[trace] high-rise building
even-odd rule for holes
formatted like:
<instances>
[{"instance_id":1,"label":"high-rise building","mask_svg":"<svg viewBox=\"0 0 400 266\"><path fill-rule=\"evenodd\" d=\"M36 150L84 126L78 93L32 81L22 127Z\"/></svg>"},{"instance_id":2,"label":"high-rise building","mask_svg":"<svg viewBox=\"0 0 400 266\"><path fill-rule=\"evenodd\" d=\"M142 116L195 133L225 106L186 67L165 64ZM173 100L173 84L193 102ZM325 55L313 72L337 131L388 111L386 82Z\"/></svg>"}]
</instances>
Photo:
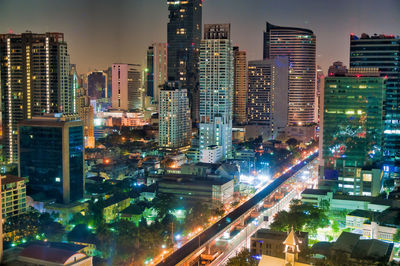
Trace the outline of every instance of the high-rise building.
<instances>
[{"instance_id":1,"label":"high-rise building","mask_svg":"<svg viewBox=\"0 0 400 266\"><path fill-rule=\"evenodd\" d=\"M71 83L74 90L76 94L76 112L80 118L83 123L84 141L85 147L90 148L95 148L94 127L94 109L90 102L90 98L88 95L87 90L82 85L82 81L76 71L76 69L71 67Z\"/></svg>"},{"instance_id":2,"label":"high-rise building","mask_svg":"<svg viewBox=\"0 0 400 266\"><path fill-rule=\"evenodd\" d=\"M193 121L198 121L199 117L199 75L198 70L199 58L199 50L201 38L202 22L202 0L176 0L172 1L168 0L169 19L167 36L168 50L168 81L179 81L183 83L183 88L187 89L191 111L191 117Z\"/></svg>"},{"instance_id":3,"label":"high-rise building","mask_svg":"<svg viewBox=\"0 0 400 266\"><path fill-rule=\"evenodd\" d=\"M375 168L382 158L383 124L383 117L384 113L383 106L386 86L385 85L386 80L379 76L378 68L351 68L345 76L330 76L325 78L325 87L323 93L323 106L321 106L322 134L320 137L322 141L321 164L323 168L320 172L321 180L334 180L339 183L339 190L351 189L351 193L358 195L363 195L360 190L363 186L362 176L356 173L365 167ZM349 179L353 184L346 184ZM371 182L371 180L363 180L366 182Z\"/></svg>"},{"instance_id":4,"label":"high-rise building","mask_svg":"<svg viewBox=\"0 0 400 266\"><path fill-rule=\"evenodd\" d=\"M289 84L288 77L289 72L288 63L288 57L284 56L280 56L273 59L269 59L256 61L249 61L248 66L248 86L247 109L247 116L248 124L262 126L257 136L261 135L264 137L275 139L280 129L282 129L286 127L288 120L288 88Z\"/></svg>"},{"instance_id":5,"label":"high-rise building","mask_svg":"<svg viewBox=\"0 0 400 266\"><path fill-rule=\"evenodd\" d=\"M26 193L26 180L23 178L11 175L5 175L1 177L1 186L2 208L2 217L3 221L10 217L19 215L27 212Z\"/></svg>"},{"instance_id":6,"label":"high-rise building","mask_svg":"<svg viewBox=\"0 0 400 266\"><path fill-rule=\"evenodd\" d=\"M200 128L199 132L200 140L200 152L207 147L214 145L221 146L223 158L230 158L232 151L232 130L233 86L233 54L232 43L230 39L230 24L204 24L204 40L201 41L200 56Z\"/></svg>"},{"instance_id":7,"label":"high-rise building","mask_svg":"<svg viewBox=\"0 0 400 266\"><path fill-rule=\"evenodd\" d=\"M69 56L67 50L67 43L65 42L63 33L49 33L39 34L28 32L20 34L0 34L0 68L2 103L3 148L6 161L10 163L16 163L18 157L17 144L18 130L17 125L19 121L47 113L63 112L68 114L73 113L74 108L73 93L69 83L69 73L70 69Z\"/></svg>"},{"instance_id":8,"label":"high-rise building","mask_svg":"<svg viewBox=\"0 0 400 266\"><path fill-rule=\"evenodd\" d=\"M324 79L325 77L322 68L319 66L317 66L317 79L316 94L315 98L316 96L315 103L316 101L315 108L315 119L319 124L320 119L320 115L321 97L321 92L324 88Z\"/></svg>"},{"instance_id":9,"label":"high-rise building","mask_svg":"<svg viewBox=\"0 0 400 266\"><path fill-rule=\"evenodd\" d=\"M182 88L178 82L169 82L160 90L159 119L159 146L165 149L175 150L178 149L190 147L191 133L191 125L189 104L187 94L187 90Z\"/></svg>"},{"instance_id":10,"label":"high-rise building","mask_svg":"<svg viewBox=\"0 0 400 266\"><path fill-rule=\"evenodd\" d=\"M147 87L146 95L152 97L152 102L158 104L159 100L159 95L160 87L164 85L167 80L167 43L155 43L148 48L147 55L146 83L146 89Z\"/></svg>"},{"instance_id":11,"label":"high-rise building","mask_svg":"<svg viewBox=\"0 0 400 266\"><path fill-rule=\"evenodd\" d=\"M19 127L19 176L29 178L28 191L31 193L44 192L49 198L66 204L83 198L84 190L84 151L83 126L82 121L76 119L77 116L63 116L60 114L49 114L41 117L34 117L31 119L20 122Z\"/></svg>"},{"instance_id":12,"label":"high-rise building","mask_svg":"<svg viewBox=\"0 0 400 266\"><path fill-rule=\"evenodd\" d=\"M88 95L93 99L99 99L108 98L107 81L107 74L102 71L93 71L89 73L88 74L87 80L88 84Z\"/></svg>"},{"instance_id":13,"label":"high-rise building","mask_svg":"<svg viewBox=\"0 0 400 266\"><path fill-rule=\"evenodd\" d=\"M390 172L400 173L400 110L399 106L400 88L400 37L392 35L374 35L370 36L364 33L359 37L352 34L350 37L350 67L375 67L379 68L380 76L387 78L386 87L386 98L384 107L385 111L384 146L384 158L387 164L395 167Z\"/></svg>"},{"instance_id":14,"label":"high-rise building","mask_svg":"<svg viewBox=\"0 0 400 266\"><path fill-rule=\"evenodd\" d=\"M108 67L107 69L102 72L106 73L107 77L107 95L106 93L109 102L113 101L112 100L112 67Z\"/></svg>"},{"instance_id":15,"label":"high-rise building","mask_svg":"<svg viewBox=\"0 0 400 266\"><path fill-rule=\"evenodd\" d=\"M112 107L113 109L129 111L130 110L136 110L142 108L141 81L141 72L140 65L134 64L112 64L112 82L113 86L112 99Z\"/></svg>"},{"instance_id":16,"label":"high-rise building","mask_svg":"<svg viewBox=\"0 0 400 266\"><path fill-rule=\"evenodd\" d=\"M311 30L299 28L275 26L267 22L266 29L264 33L264 59L269 58L273 58L277 56L289 56L289 98L288 125L297 125L301 126L315 122L314 118L315 99L316 57L316 38L314 34Z\"/></svg>"},{"instance_id":17,"label":"high-rise building","mask_svg":"<svg viewBox=\"0 0 400 266\"><path fill-rule=\"evenodd\" d=\"M238 46L233 47L234 65L234 88L233 119L234 123L239 124L246 124L247 120L246 110L247 98L247 66L246 51L239 50Z\"/></svg>"}]
</instances>

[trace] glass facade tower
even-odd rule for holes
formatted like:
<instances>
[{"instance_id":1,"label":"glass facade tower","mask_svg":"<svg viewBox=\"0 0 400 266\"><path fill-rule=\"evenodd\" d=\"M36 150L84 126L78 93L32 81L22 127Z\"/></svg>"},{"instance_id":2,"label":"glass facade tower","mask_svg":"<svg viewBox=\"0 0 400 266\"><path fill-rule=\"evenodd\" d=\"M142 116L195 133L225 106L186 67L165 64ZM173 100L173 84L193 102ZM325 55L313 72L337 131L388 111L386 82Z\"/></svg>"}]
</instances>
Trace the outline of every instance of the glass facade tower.
<instances>
[{"instance_id":1,"label":"glass facade tower","mask_svg":"<svg viewBox=\"0 0 400 266\"><path fill-rule=\"evenodd\" d=\"M391 35L376 35L370 36L364 33L360 37L353 35L350 36L350 67L372 67L379 68L380 76L386 78L386 100L384 105L385 115L384 140L384 158L386 162L395 167L393 170L398 173L400 172L400 37Z\"/></svg>"},{"instance_id":2,"label":"glass facade tower","mask_svg":"<svg viewBox=\"0 0 400 266\"><path fill-rule=\"evenodd\" d=\"M198 121L199 117L199 74L198 70L199 58L199 51L201 38L202 16L202 0L168 0L169 17L167 38L168 46L168 81L179 81L183 84L183 88L188 90L188 94L192 121Z\"/></svg>"},{"instance_id":3,"label":"glass facade tower","mask_svg":"<svg viewBox=\"0 0 400 266\"><path fill-rule=\"evenodd\" d=\"M51 117L46 115L40 118L36 117L30 120L22 121L19 126L20 133L19 138L19 176L28 177L28 190L31 194L40 192L44 192L49 199L54 199L58 202L67 204L83 198L84 190L84 150L83 127L81 120L70 120L71 118L56 115Z\"/></svg>"}]
</instances>

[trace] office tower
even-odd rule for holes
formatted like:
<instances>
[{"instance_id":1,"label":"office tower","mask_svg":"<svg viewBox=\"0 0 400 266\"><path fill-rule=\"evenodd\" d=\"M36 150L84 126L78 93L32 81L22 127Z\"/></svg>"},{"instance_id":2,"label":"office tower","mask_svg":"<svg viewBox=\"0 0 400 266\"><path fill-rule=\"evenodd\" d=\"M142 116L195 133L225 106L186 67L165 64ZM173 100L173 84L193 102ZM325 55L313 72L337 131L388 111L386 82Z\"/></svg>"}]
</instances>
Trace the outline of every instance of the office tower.
<instances>
[{"instance_id":1,"label":"office tower","mask_svg":"<svg viewBox=\"0 0 400 266\"><path fill-rule=\"evenodd\" d=\"M311 30L291 27L282 27L273 25L267 22L266 29L264 33L264 59L269 58L273 58L277 56L289 56L289 104L288 125L302 125L309 124L314 122L315 91L316 63L316 38L314 34Z\"/></svg>"},{"instance_id":2,"label":"office tower","mask_svg":"<svg viewBox=\"0 0 400 266\"><path fill-rule=\"evenodd\" d=\"M168 1L169 19L167 28L168 58L168 81L179 81L183 83L183 88L187 89L191 111L191 117L193 121L199 121L199 75L198 71L199 63L199 50L201 38L202 20L202 0L177 0L175 1Z\"/></svg>"},{"instance_id":3,"label":"office tower","mask_svg":"<svg viewBox=\"0 0 400 266\"><path fill-rule=\"evenodd\" d=\"M2 210L2 217L3 221L10 217L19 215L27 212L26 193L26 180L23 178L11 175L5 175L1 177L1 184Z\"/></svg>"},{"instance_id":4,"label":"office tower","mask_svg":"<svg viewBox=\"0 0 400 266\"><path fill-rule=\"evenodd\" d=\"M90 98L88 95L87 90L82 86L82 82L81 78L77 75L76 70L71 70L71 75L72 85L76 93L76 112L80 118L83 123L83 127L84 141L85 147L90 148L95 148L94 127L94 109L90 102Z\"/></svg>"},{"instance_id":5,"label":"office tower","mask_svg":"<svg viewBox=\"0 0 400 266\"><path fill-rule=\"evenodd\" d=\"M317 79L316 94L315 98L316 96L315 103L316 101L315 110L315 122L316 120L319 124L320 119L320 115L321 97L321 92L324 88L324 79L325 77L322 68L319 66L317 66Z\"/></svg>"},{"instance_id":6,"label":"office tower","mask_svg":"<svg viewBox=\"0 0 400 266\"><path fill-rule=\"evenodd\" d=\"M88 73L87 77L88 87L88 95L93 99L99 100L104 98L108 98L107 83L107 74L102 71L95 71Z\"/></svg>"},{"instance_id":7,"label":"office tower","mask_svg":"<svg viewBox=\"0 0 400 266\"><path fill-rule=\"evenodd\" d=\"M147 90L145 95L152 97L152 103L159 103L159 93L160 87L164 85L167 80L167 43L155 43L148 48L147 55L146 83Z\"/></svg>"},{"instance_id":8,"label":"office tower","mask_svg":"<svg viewBox=\"0 0 400 266\"><path fill-rule=\"evenodd\" d=\"M344 76L346 75L348 71L346 66L342 64L344 63L340 61L335 61L328 69L328 75L331 76Z\"/></svg>"},{"instance_id":9,"label":"office tower","mask_svg":"<svg viewBox=\"0 0 400 266\"><path fill-rule=\"evenodd\" d=\"M376 35L370 36L366 34L362 34L360 38L354 35L350 35L350 67L375 67L379 68L380 76L387 78L386 87L386 98L384 107L385 111L384 146L384 157L386 164L393 167L390 172L400 173L400 115L399 103L400 91L400 37L392 35Z\"/></svg>"},{"instance_id":10,"label":"office tower","mask_svg":"<svg viewBox=\"0 0 400 266\"><path fill-rule=\"evenodd\" d=\"M262 135L263 137L276 139L279 129L282 129L286 127L288 120L288 89L289 83L288 76L289 72L288 63L288 57L284 56L280 56L273 59L269 59L256 61L249 61L248 66L248 86L247 109L247 116L248 124L262 126L258 135Z\"/></svg>"},{"instance_id":11,"label":"office tower","mask_svg":"<svg viewBox=\"0 0 400 266\"><path fill-rule=\"evenodd\" d=\"M233 57L232 44L230 38L230 24L204 24L204 40L201 41L200 56L200 128L199 132L200 140L200 153L208 146L214 145L221 146L223 158L230 158L232 151L232 125L233 91Z\"/></svg>"},{"instance_id":12,"label":"office tower","mask_svg":"<svg viewBox=\"0 0 400 266\"><path fill-rule=\"evenodd\" d=\"M72 91L72 113L75 114L77 113L77 109L78 99L77 100L78 95L78 91L80 87L81 81L79 76L77 72L76 65L74 64L70 64L69 80L69 84Z\"/></svg>"},{"instance_id":13,"label":"office tower","mask_svg":"<svg viewBox=\"0 0 400 266\"><path fill-rule=\"evenodd\" d=\"M360 182L358 171L361 171L363 167L373 168L382 158L383 122L383 109L384 95L386 87L384 78L379 76L378 68L351 68L345 76L330 76L325 78L324 101L322 109L322 155L321 165L325 168L319 173L324 176L321 178L327 180L333 179L339 181L339 189L350 189L353 194L363 194L358 190L364 186ZM349 179L353 184L345 184Z\"/></svg>"},{"instance_id":14,"label":"office tower","mask_svg":"<svg viewBox=\"0 0 400 266\"><path fill-rule=\"evenodd\" d=\"M238 46L233 47L234 65L234 88L233 119L234 123L239 124L246 124L247 120L246 112L247 94L247 68L246 51L240 51Z\"/></svg>"},{"instance_id":15,"label":"office tower","mask_svg":"<svg viewBox=\"0 0 400 266\"><path fill-rule=\"evenodd\" d=\"M112 108L114 109L127 111L140 109L142 107L141 103L141 72L140 65L134 64L112 64L112 81L113 85L112 100Z\"/></svg>"},{"instance_id":16,"label":"office tower","mask_svg":"<svg viewBox=\"0 0 400 266\"><path fill-rule=\"evenodd\" d=\"M191 125L189 103L187 95L187 90L182 88L178 82L169 82L160 90L159 119L159 146L165 149L173 150L178 149L190 147L191 133Z\"/></svg>"},{"instance_id":17,"label":"office tower","mask_svg":"<svg viewBox=\"0 0 400 266\"><path fill-rule=\"evenodd\" d=\"M110 103L112 100L112 67L108 67L110 68L106 68L108 69L103 71L105 74L106 72L107 78L107 98Z\"/></svg>"},{"instance_id":18,"label":"office tower","mask_svg":"<svg viewBox=\"0 0 400 266\"><path fill-rule=\"evenodd\" d=\"M16 163L18 158L17 143L18 130L17 125L19 121L47 113L54 113L58 112L69 113L73 113L73 97L69 82L69 56L67 52L67 46L62 33L51 33L37 34L29 32L19 34L0 34L0 67L2 107L3 149L6 161L9 163Z\"/></svg>"},{"instance_id":19,"label":"office tower","mask_svg":"<svg viewBox=\"0 0 400 266\"><path fill-rule=\"evenodd\" d=\"M84 153L83 126L82 121L76 119L77 115L71 116L63 116L60 114L46 114L46 115L22 121L19 125L19 176L29 178L28 191L31 193L44 192L48 198L54 199L58 202L67 204L83 198L84 190Z\"/></svg>"}]
</instances>

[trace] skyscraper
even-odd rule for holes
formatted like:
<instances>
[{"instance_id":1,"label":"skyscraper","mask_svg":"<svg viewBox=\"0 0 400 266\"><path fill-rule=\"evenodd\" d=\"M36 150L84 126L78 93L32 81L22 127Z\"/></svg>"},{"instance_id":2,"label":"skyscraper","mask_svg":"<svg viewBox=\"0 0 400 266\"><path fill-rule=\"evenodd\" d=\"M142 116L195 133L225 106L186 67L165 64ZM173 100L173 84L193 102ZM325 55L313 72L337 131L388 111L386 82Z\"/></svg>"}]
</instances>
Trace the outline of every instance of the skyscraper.
<instances>
[{"instance_id":1,"label":"skyscraper","mask_svg":"<svg viewBox=\"0 0 400 266\"><path fill-rule=\"evenodd\" d=\"M187 147L190 145L191 135L191 125L189 104L187 96L187 90L181 88L179 82L169 82L160 90L159 121L159 146L165 149L173 150Z\"/></svg>"},{"instance_id":2,"label":"skyscraper","mask_svg":"<svg viewBox=\"0 0 400 266\"><path fill-rule=\"evenodd\" d=\"M368 167L376 167L382 158L383 124L383 108L385 88L385 79L379 76L378 68L355 68L349 70L345 76L330 76L325 78L324 101L321 110L323 110L322 117L322 141L321 164L324 168L320 172L322 179L329 180L334 179L339 181L339 188L344 189L350 188L354 194L359 194L362 187L357 168ZM353 184L346 184L348 179Z\"/></svg>"},{"instance_id":3,"label":"skyscraper","mask_svg":"<svg viewBox=\"0 0 400 266\"><path fill-rule=\"evenodd\" d=\"M69 75L70 69L69 56L67 50L67 43L65 42L63 33L51 33L37 34L29 32L19 34L0 34L0 72L2 93L2 117L3 139L3 148L6 161L10 163L16 163L18 157L17 144L18 130L17 125L19 121L47 113L54 113L61 112L69 114L74 112L73 99L73 91L70 86L70 80Z\"/></svg>"},{"instance_id":4,"label":"skyscraper","mask_svg":"<svg viewBox=\"0 0 400 266\"><path fill-rule=\"evenodd\" d=\"M113 85L112 100L112 107L113 109L129 111L130 110L140 109L142 107L141 82L141 74L140 65L134 64L112 64L112 81Z\"/></svg>"},{"instance_id":5,"label":"skyscraper","mask_svg":"<svg viewBox=\"0 0 400 266\"><path fill-rule=\"evenodd\" d=\"M215 145L222 147L222 153L224 158L230 158L232 150L232 131L233 85L233 53L232 44L230 38L230 24L204 24L204 39L201 43L200 54L200 146L200 152L208 146Z\"/></svg>"},{"instance_id":6,"label":"skyscraper","mask_svg":"<svg viewBox=\"0 0 400 266\"><path fill-rule=\"evenodd\" d=\"M315 97L316 59L316 38L314 34L311 30L299 28L275 26L267 22L264 34L264 59L269 58L273 58L277 56L289 56L289 104L288 125L298 125L299 126L316 122L314 117Z\"/></svg>"},{"instance_id":7,"label":"skyscraper","mask_svg":"<svg viewBox=\"0 0 400 266\"><path fill-rule=\"evenodd\" d=\"M253 127L249 126L248 129L258 132L250 135L258 136L261 135L266 138L276 138L279 130L286 127L288 119L288 57L281 56L270 59L254 61L249 61L248 66L248 86L247 109L247 120L250 125L257 125L261 127Z\"/></svg>"},{"instance_id":8,"label":"skyscraper","mask_svg":"<svg viewBox=\"0 0 400 266\"><path fill-rule=\"evenodd\" d=\"M321 92L324 88L324 79L325 77L322 68L319 66L317 66L317 81L316 92L316 96L315 103L316 101L315 110L315 119L319 124L320 119L320 115L321 99Z\"/></svg>"},{"instance_id":9,"label":"skyscraper","mask_svg":"<svg viewBox=\"0 0 400 266\"><path fill-rule=\"evenodd\" d=\"M152 102L158 104L159 100L159 96L160 86L163 86L167 80L167 43L155 43L148 48L147 55L146 83L147 90L145 95L152 97Z\"/></svg>"},{"instance_id":10,"label":"skyscraper","mask_svg":"<svg viewBox=\"0 0 400 266\"><path fill-rule=\"evenodd\" d=\"M107 74L102 71L93 71L89 73L87 79L88 83L88 95L93 99L97 99L99 100L103 98L108 98L107 83Z\"/></svg>"},{"instance_id":11,"label":"skyscraper","mask_svg":"<svg viewBox=\"0 0 400 266\"><path fill-rule=\"evenodd\" d=\"M202 18L202 0L178 0L170 1L168 0L169 20L167 28L168 58L168 81L179 81L183 83L183 88L187 88L191 113L191 117L193 121L199 120L199 78L198 67L199 61L198 57L201 38Z\"/></svg>"},{"instance_id":12,"label":"skyscraper","mask_svg":"<svg viewBox=\"0 0 400 266\"><path fill-rule=\"evenodd\" d=\"M19 125L19 176L29 178L28 189L31 193L44 192L48 198L55 199L61 203L69 203L83 198L84 190L84 149L83 130L82 121L76 120L76 116L63 116L59 114L47 114L47 115L22 121Z\"/></svg>"},{"instance_id":13,"label":"skyscraper","mask_svg":"<svg viewBox=\"0 0 400 266\"><path fill-rule=\"evenodd\" d=\"M384 158L387 163L393 166L396 173L400 173L400 107L399 109L400 99L400 37L392 35L376 35L370 36L364 33L359 37L352 34L350 37L350 67L375 67L379 68L380 76L387 78L386 87L386 98L384 107L385 111L384 146Z\"/></svg>"},{"instance_id":14,"label":"skyscraper","mask_svg":"<svg viewBox=\"0 0 400 266\"><path fill-rule=\"evenodd\" d=\"M247 96L247 68L246 51L240 51L238 46L233 47L234 65L234 91L233 118L234 122L238 124L246 124L247 120L246 112Z\"/></svg>"}]
</instances>

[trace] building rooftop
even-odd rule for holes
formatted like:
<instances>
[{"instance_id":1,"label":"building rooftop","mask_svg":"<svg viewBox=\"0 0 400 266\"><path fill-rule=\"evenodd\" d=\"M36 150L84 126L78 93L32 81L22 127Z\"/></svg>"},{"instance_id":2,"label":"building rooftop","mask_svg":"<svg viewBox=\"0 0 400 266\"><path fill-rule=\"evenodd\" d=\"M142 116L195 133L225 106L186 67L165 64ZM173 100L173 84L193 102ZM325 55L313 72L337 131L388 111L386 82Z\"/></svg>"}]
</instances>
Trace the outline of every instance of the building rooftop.
<instances>
[{"instance_id":1,"label":"building rooftop","mask_svg":"<svg viewBox=\"0 0 400 266\"><path fill-rule=\"evenodd\" d=\"M361 235L356 234L348 232L342 232L338 239L337 240L333 245L332 249L339 251L347 252L348 253L352 253L359 240Z\"/></svg>"},{"instance_id":2,"label":"building rooftop","mask_svg":"<svg viewBox=\"0 0 400 266\"><path fill-rule=\"evenodd\" d=\"M351 40L362 40L369 39L367 40L376 39L400 39L400 36L396 36L392 34L391 35L379 34L380 35L376 34L372 35L371 36L365 33L362 33L361 36L358 36L352 33L350 36Z\"/></svg>"},{"instance_id":3,"label":"building rooftop","mask_svg":"<svg viewBox=\"0 0 400 266\"><path fill-rule=\"evenodd\" d=\"M374 213L374 212L366 210L358 209L355 210L347 214L349 216L361 217L365 218L372 219L372 217Z\"/></svg>"},{"instance_id":4,"label":"building rooftop","mask_svg":"<svg viewBox=\"0 0 400 266\"><path fill-rule=\"evenodd\" d=\"M62 248L61 246L55 247L48 245L33 244L26 246L18 256L23 257L35 259L63 265L71 257L75 255L80 252L67 248ZM85 246L80 246L82 250Z\"/></svg>"},{"instance_id":5,"label":"building rooftop","mask_svg":"<svg viewBox=\"0 0 400 266\"><path fill-rule=\"evenodd\" d=\"M302 196L303 194L314 195L327 195L328 192L330 192L330 190L314 189L306 189L302 192Z\"/></svg>"},{"instance_id":6,"label":"building rooftop","mask_svg":"<svg viewBox=\"0 0 400 266\"><path fill-rule=\"evenodd\" d=\"M4 185L17 182L26 180L24 178L12 175L8 175L8 174L6 175L1 177L1 184Z\"/></svg>"},{"instance_id":7,"label":"building rooftop","mask_svg":"<svg viewBox=\"0 0 400 266\"><path fill-rule=\"evenodd\" d=\"M120 202L125 200L131 197L127 196L113 196L109 198L104 201L104 206L105 208L113 205Z\"/></svg>"}]
</instances>

